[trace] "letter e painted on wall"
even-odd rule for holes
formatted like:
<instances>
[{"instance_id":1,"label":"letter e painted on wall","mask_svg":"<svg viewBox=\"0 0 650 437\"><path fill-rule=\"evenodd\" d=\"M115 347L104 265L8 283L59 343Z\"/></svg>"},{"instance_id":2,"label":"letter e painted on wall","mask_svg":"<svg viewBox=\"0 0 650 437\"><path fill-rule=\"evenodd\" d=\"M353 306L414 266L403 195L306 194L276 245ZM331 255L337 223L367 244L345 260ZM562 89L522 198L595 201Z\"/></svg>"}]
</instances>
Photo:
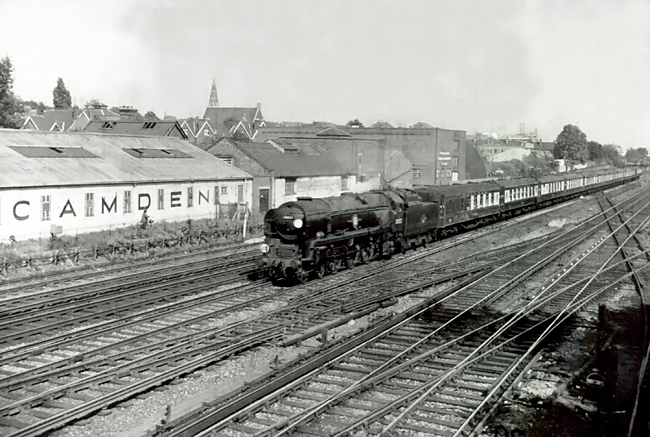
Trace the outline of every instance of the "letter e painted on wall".
<instances>
[{"instance_id":1,"label":"letter e painted on wall","mask_svg":"<svg viewBox=\"0 0 650 437\"><path fill-rule=\"evenodd\" d=\"M181 201L180 197L182 193L181 191L174 191L170 193L171 199L171 204L170 202L171 207L181 207Z\"/></svg>"},{"instance_id":2,"label":"letter e painted on wall","mask_svg":"<svg viewBox=\"0 0 650 437\"><path fill-rule=\"evenodd\" d=\"M138 210L142 210L147 209L151 206L151 199L149 194L143 193L145 194L139 194L138 197ZM145 203L142 199L146 199Z\"/></svg>"},{"instance_id":3,"label":"letter e painted on wall","mask_svg":"<svg viewBox=\"0 0 650 437\"><path fill-rule=\"evenodd\" d=\"M19 215L17 211L17 210L20 205L24 205L29 206L31 202L27 201L22 200L24 201L19 201L14 205L13 210L13 214L15 219L19 221L23 221L28 219L29 218L29 214L23 215Z\"/></svg>"}]
</instances>

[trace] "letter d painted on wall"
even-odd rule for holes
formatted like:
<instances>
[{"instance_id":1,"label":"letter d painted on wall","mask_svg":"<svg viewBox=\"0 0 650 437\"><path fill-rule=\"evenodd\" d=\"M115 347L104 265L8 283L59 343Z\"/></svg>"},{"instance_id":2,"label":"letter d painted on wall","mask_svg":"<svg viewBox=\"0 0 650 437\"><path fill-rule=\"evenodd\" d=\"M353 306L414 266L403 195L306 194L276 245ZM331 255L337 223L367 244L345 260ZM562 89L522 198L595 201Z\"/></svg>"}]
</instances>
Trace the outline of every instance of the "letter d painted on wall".
<instances>
[{"instance_id":1,"label":"letter d painted on wall","mask_svg":"<svg viewBox=\"0 0 650 437\"><path fill-rule=\"evenodd\" d=\"M139 194L138 197L138 210L142 210L147 209L151 206L151 199L149 195L150 194ZM142 200L145 199L145 201Z\"/></svg>"}]
</instances>

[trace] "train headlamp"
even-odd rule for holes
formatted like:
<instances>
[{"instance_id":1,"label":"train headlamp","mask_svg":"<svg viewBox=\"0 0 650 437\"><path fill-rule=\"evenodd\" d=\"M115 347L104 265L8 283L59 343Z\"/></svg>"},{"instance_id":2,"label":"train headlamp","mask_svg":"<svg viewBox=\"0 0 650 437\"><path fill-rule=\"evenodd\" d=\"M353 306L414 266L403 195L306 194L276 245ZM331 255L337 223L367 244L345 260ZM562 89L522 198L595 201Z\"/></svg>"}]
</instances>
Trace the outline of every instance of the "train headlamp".
<instances>
[{"instance_id":1,"label":"train headlamp","mask_svg":"<svg viewBox=\"0 0 650 437\"><path fill-rule=\"evenodd\" d=\"M298 229L302 228L303 224L303 221L300 219L295 219L293 222L293 226Z\"/></svg>"},{"instance_id":2,"label":"train headlamp","mask_svg":"<svg viewBox=\"0 0 650 437\"><path fill-rule=\"evenodd\" d=\"M264 243L260 245L260 249L262 253L268 253L270 249L269 245L265 243Z\"/></svg>"}]
</instances>

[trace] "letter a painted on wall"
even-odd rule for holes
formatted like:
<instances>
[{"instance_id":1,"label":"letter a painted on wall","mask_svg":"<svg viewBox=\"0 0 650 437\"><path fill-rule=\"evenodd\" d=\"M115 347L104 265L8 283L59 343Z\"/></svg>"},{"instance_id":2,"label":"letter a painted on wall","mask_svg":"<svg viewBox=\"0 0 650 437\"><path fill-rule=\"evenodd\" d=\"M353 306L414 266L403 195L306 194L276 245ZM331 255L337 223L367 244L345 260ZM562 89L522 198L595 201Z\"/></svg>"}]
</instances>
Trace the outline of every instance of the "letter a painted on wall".
<instances>
[{"instance_id":1,"label":"letter a painted on wall","mask_svg":"<svg viewBox=\"0 0 650 437\"><path fill-rule=\"evenodd\" d=\"M66 204L65 204L59 217L60 218L62 218L64 214L69 214L71 213L75 218L76 216L76 214L71 204L70 200L67 200Z\"/></svg>"}]
</instances>

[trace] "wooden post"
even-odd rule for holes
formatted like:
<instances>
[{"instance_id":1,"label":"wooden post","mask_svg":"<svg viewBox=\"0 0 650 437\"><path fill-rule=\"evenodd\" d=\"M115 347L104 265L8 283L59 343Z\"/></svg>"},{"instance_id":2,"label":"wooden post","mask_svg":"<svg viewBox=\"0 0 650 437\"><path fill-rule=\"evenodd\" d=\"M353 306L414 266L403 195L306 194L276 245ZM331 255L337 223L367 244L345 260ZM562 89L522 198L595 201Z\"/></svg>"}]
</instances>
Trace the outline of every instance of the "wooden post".
<instances>
[{"instance_id":1,"label":"wooden post","mask_svg":"<svg viewBox=\"0 0 650 437\"><path fill-rule=\"evenodd\" d=\"M248 207L248 202L246 202L245 205L244 221L243 226L243 235L242 235L244 239L246 238L247 226L249 214Z\"/></svg>"}]
</instances>

